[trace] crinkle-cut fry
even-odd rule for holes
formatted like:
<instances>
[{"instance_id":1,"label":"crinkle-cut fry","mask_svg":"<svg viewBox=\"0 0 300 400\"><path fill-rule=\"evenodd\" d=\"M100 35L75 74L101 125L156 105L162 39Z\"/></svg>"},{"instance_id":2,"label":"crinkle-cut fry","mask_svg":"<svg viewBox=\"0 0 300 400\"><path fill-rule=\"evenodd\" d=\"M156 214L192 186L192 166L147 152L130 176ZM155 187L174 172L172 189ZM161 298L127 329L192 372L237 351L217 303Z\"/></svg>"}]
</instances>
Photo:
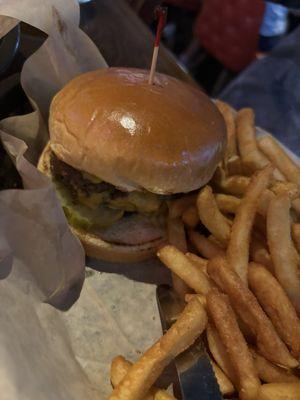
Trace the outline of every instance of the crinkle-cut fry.
<instances>
[{"instance_id":1,"label":"crinkle-cut fry","mask_svg":"<svg viewBox=\"0 0 300 400\"><path fill-rule=\"evenodd\" d=\"M238 209L232 226L230 238L227 249L227 258L231 268L233 268L247 286L247 274L249 258L249 247L252 229L255 219L256 212L260 197L269 184L272 172L272 167L267 167L260 171L252 177L250 185L249 185Z\"/></svg>"},{"instance_id":2,"label":"crinkle-cut fry","mask_svg":"<svg viewBox=\"0 0 300 400\"><path fill-rule=\"evenodd\" d=\"M184 226L183 221L179 218L171 218L169 214L167 221L167 237L168 243L177 247L181 251L185 253L187 250L187 246L186 235ZM179 296L183 299L186 293L190 292L189 287L176 275L172 272L172 284L175 291Z\"/></svg>"},{"instance_id":3,"label":"crinkle-cut fry","mask_svg":"<svg viewBox=\"0 0 300 400\"><path fill-rule=\"evenodd\" d=\"M240 330L234 313L231 307L227 296L221 293L216 289L212 289L207 296L207 309L210 317L213 321L224 345L234 370L237 379L239 395L242 400L252 400L256 399L257 394L260 384L254 365L252 357L245 340Z\"/></svg>"},{"instance_id":4,"label":"crinkle-cut fry","mask_svg":"<svg viewBox=\"0 0 300 400\"><path fill-rule=\"evenodd\" d=\"M232 156L236 155L237 153L236 134L235 119L234 115L233 110L228 104L222 101L218 100L217 99L215 103L223 117L224 118L227 130L227 146L225 154L225 158L228 159Z\"/></svg>"},{"instance_id":5,"label":"crinkle-cut fry","mask_svg":"<svg viewBox=\"0 0 300 400\"><path fill-rule=\"evenodd\" d=\"M170 218L177 218L181 217L183 213L189 206L194 205L195 205L197 197L197 194L189 194L191 195L186 195L179 198L171 201L168 203L169 209L169 214Z\"/></svg>"},{"instance_id":6,"label":"crinkle-cut fry","mask_svg":"<svg viewBox=\"0 0 300 400\"><path fill-rule=\"evenodd\" d=\"M175 323L171 327L156 343L145 352L137 362L132 365L126 375L108 398L111 400L138 400L142 399L168 364L179 354L191 345L201 334L204 330L207 324L207 316L203 307L197 299L192 299L185 307Z\"/></svg>"},{"instance_id":7,"label":"crinkle-cut fry","mask_svg":"<svg viewBox=\"0 0 300 400\"><path fill-rule=\"evenodd\" d=\"M221 369L231 381L235 386L236 384L237 378L225 347L222 341L216 328L212 322L209 322L207 326L206 333L209 350L212 355L214 359Z\"/></svg>"},{"instance_id":8,"label":"crinkle-cut fry","mask_svg":"<svg viewBox=\"0 0 300 400\"><path fill-rule=\"evenodd\" d=\"M230 157L227 161L226 167L227 173L228 176L237 175L242 175L244 174L243 165L242 161L240 157L235 155L235 156Z\"/></svg>"},{"instance_id":9,"label":"crinkle-cut fry","mask_svg":"<svg viewBox=\"0 0 300 400\"><path fill-rule=\"evenodd\" d=\"M220 211L217 206L212 190L210 186L205 186L198 194L197 202L197 206L199 217L204 226L223 244L227 244L230 236L230 225L228 221Z\"/></svg>"},{"instance_id":10,"label":"crinkle-cut fry","mask_svg":"<svg viewBox=\"0 0 300 400\"><path fill-rule=\"evenodd\" d=\"M293 374L291 370L282 368L273 364L266 359L251 348L252 357L253 355L254 365L256 370L259 377L263 382L268 383L293 382L299 381L299 379Z\"/></svg>"},{"instance_id":11,"label":"crinkle-cut fry","mask_svg":"<svg viewBox=\"0 0 300 400\"><path fill-rule=\"evenodd\" d=\"M112 360L110 372L110 377L113 388L115 388L122 380L126 375L130 368L133 364L127 360L122 356L117 356ZM153 386L143 398L143 400L176 400L175 397L170 394L164 390L158 388Z\"/></svg>"},{"instance_id":12,"label":"crinkle-cut fry","mask_svg":"<svg viewBox=\"0 0 300 400\"><path fill-rule=\"evenodd\" d=\"M263 242L254 236L253 235L250 244L250 260L263 265L274 275L274 267L270 254L267 249L264 245Z\"/></svg>"},{"instance_id":13,"label":"crinkle-cut fry","mask_svg":"<svg viewBox=\"0 0 300 400\"><path fill-rule=\"evenodd\" d=\"M188 252L184 254L186 255L185 256L198 267L203 271L201 272L207 273L207 269L206 271L208 260L194 254L189 252Z\"/></svg>"},{"instance_id":14,"label":"crinkle-cut fry","mask_svg":"<svg viewBox=\"0 0 300 400\"><path fill-rule=\"evenodd\" d=\"M300 312L300 277L299 273L300 257L294 245L291 235L290 202L290 200L286 194L282 194L275 197L270 203L267 216L267 231L268 243L275 271L275 275L297 311Z\"/></svg>"},{"instance_id":15,"label":"crinkle-cut fry","mask_svg":"<svg viewBox=\"0 0 300 400\"><path fill-rule=\"evenodd\" d=\"M235 389L231 381L230 380L218 365L212 360L210 360L216 378L221 392L223 396L228 396L234 393Z\"/></svg>"},{"instance_id":16,"label":"crinkle-cut fry","mask_svg":"<svg viewBox=\"0 0 300 400\"><path fill-rule=\"evenodd\" d=\"M299 253L300 253L300 223L295 223L297 224L292 224L292 236L295 246Z\"/></svg>"},{"instance_id":17,"label":"crinkle-cut fry","mask_svg":"<svg viewBox=\"0 0 300 400\"><path fill-rule=\"evenodd\" d=\"M205 273L197 266L186 257L184 253L183 253L175 247L170 245L168 245L161 248L157 253L157 255L162 262L174 273L182 279L190 288L194 289L196 293L205 294L210 290L212 286L209 279Z\"/></svg>"},{"instance_id":18,"label":"crinkle-cut fry","mask_svg":"<svg viewBox=\"0 0 300 400\"><path fill-rule=\"evenodd\" d=\"M300 400L300 382L290 382L288 383L268 383L261 386L258 395L257 400Z\"/></svg>"},{"instance_id":19,"label":"crinkle-cut fry","mask_svg":"<svg viewBox=\"0 0 300 400\"><path fill-rule=\"evenodd\" d=\"M199 221L199 217L197 209L195 205L191 205L183 212L182 217L184 224L190 228L195 228L198 224L200 220Z\"/></svg>"},{"instance_id":20,"label":"crinkle-cut fry","mask_svg":"<svg viewBox=\"0 0 300 400\"><path fill-rule=\"evenodd\" d=\"M300 167L288 156L286 152L272 136L268 135L258 138L258 144L260 149L281 172L285 176L288 181L293 182L300 185Z\"/></svg>"},{"instance_id":21,"label":"crinkle-cut fry","mask_svg":"<svg viewBox=\"0 0 300 400\"><path fill-rule=\"evenodd\" d=\"M220 193L216 193L218 194L215 194L215 199L218 207L221 212L224 213L235 214L241 202L241 199L235 196Z\"/></svg>"},{"instance_id":22,"label":"crinkle-cut fry","mask_svg":"<svg viewBox=\"0 0 300 400\"><path fill-rule=\"evenodd\" d=\"M188 233L189 238L191 242L195 247L200 254L202 256L208 259L218 256L220 256L225 255L225 251L219 246L213 243L206 237L191 229Z\"/></svg>"},{"instance_id":23,"label":"crinkle-cut fry","mask_svg":"<svg viewBox=\"0 0 300 400\"><path fill-rule=\"evenodd\" d=\"M250 288L257 298L264 311L269 317L281 339L285 342L294 357L298 360L300 360L300 322L295 309L291 303L285 292L279 283L269 271L261 265L256 263L250 263L249 266L248 276Z\"/></svg>"},{"instance_id":24,"label":"crinkle-cut fry","mask_svg":"<svg viewBox=\"0 0 300 400\"><path fill-rule=\"evenodd\" d=\"M298 367L298 361L291 356L286 346L280 338L271 322L259 304L256 298L239 277L234 270L231 269L224 258L219 257L209 261L207 268L208 273L211 278L221 290L229 296L231 303L240 319L249 327L255 337L258 350L263 356L273 363L290 368Z\"/></svg>"}]
</instances>

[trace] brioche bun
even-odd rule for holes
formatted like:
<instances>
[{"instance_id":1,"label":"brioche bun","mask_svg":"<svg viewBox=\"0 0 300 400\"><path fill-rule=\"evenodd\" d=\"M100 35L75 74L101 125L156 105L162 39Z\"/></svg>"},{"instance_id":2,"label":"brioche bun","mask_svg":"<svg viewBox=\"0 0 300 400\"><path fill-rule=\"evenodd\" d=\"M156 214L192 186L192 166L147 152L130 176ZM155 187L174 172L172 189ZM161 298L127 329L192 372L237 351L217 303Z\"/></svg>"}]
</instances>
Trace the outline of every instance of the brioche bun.
<instances>
[{"instance_id":1,"label":"brioche bun","mask_svg":"<svg viewBox=\"0 0 300 400\"><path fill-rule=\"evenodd\" d=\"M102 179L125 191L144 190L160 194L186 193L199 188L210 180L221 157L226 139L226 128L222 117L215 105L203 92L174 78L161 74L156 74L154 86L148 84L149 71L135 69L115 68L108 68L86 73L77 77L67 84L54 98L51 105L49 123L51 148L58 158L75 168L89 173Z\"/></svg>"},{"instance_id":2,"label":"brioche bun","mask_svg":"<svg viewBox=\"0 0 300 400\"><path fill-rule=\"evenodd\" d=\"M83 171L97 177L123 191L146 191L162 195L191 192L205 185L211 178L221 158L226 142L226 128L223 118L214 104L202 91L168 76L157 73L153 85L148 84L149 71L123 68L108 68L86 73L75 78L56 94L51 104L49 120L50 141L39 161L39 169L51 177L50 158L51 151L62 161L77 170ZM164 241L163 236L137 245L111 243L96 235L71 227L75 235L79 237L88 255L94 257L115 262L131 262L144 260L153 256L158 248ZM139 229L149 229L142 223Z\"/></svg>"}]
</instances>

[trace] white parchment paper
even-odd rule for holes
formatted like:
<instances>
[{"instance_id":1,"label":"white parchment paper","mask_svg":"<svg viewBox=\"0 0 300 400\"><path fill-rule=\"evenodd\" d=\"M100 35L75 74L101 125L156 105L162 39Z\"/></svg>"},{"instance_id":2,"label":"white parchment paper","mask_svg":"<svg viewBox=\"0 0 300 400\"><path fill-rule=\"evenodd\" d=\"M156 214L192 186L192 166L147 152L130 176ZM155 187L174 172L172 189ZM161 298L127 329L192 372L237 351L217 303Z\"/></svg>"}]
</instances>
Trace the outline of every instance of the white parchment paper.
<instances>
[{"instance_id":1,"label":"white parchment paper","mask_svg":"<svg viewBox=\"0 0 300 400\"><path fill-rule=\"evenodd\" d=\"M122 354L133 361L162 334L156 303L154 281L167 280L168 276L161 274L161 267L156 263L147 263L132 268L133 274L123 273L142 282L147 275L152 284L139 282L118 274L123 270L118 266L99 263L96 267L107 272L90 271L84 282L85 263L83 250L77 239L72 236L50 181L39 173L34 166L43 146L48 139L47 122L49 105L54 94L71 79L82 72L106 67L105 61L90 38L78 28L79 20L79 8L76 0L0 0L0 38L14 27L18 21L23 21L45 32L49 36L42 47L25 62L21 76L21 83L35 111L28 115L8 118L0 122L0 138L22 176L24 190L9 190L0 192L0 398L6 400L77 400L104 399L110 391L109 370L111 360L115 355ZM130 266L125 266L124 271L130 270Z\"/></svg>"}]
</instances>

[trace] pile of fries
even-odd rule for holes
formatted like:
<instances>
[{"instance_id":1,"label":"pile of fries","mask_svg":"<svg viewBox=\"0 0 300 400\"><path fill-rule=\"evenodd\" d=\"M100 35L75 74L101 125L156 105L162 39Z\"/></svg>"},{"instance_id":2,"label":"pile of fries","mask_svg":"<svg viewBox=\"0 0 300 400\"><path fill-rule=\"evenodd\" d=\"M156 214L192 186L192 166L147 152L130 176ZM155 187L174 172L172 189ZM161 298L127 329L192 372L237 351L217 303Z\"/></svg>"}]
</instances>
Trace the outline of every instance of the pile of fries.
<instances>
[{"instance_id":1,"label":"pile of fries","mask_svg":"<svg viewBox=\"0 0 300 400\"><path fill-rule=\"evenodd\" d=\"M168 244L159 250L158 257L172 272L174 289L186 301L186 306L170 329L133 365L119 355L113 360L111 368L111 381L114 388L109 400L174 399L169 393L153 386L163 370L176 356L190 346L199 336L203 335L216 377L224 397L246 400L293 400L300 399L299 363L300 359L300 240L300 168L271 136L256 137L254 112L250 109L243 109L236 113L227 104L217 101L217 105L226 122L228 135L227 151L212 180L197 193L173 201L169 206L168 233Z\"/></svg>"}]
</instances>

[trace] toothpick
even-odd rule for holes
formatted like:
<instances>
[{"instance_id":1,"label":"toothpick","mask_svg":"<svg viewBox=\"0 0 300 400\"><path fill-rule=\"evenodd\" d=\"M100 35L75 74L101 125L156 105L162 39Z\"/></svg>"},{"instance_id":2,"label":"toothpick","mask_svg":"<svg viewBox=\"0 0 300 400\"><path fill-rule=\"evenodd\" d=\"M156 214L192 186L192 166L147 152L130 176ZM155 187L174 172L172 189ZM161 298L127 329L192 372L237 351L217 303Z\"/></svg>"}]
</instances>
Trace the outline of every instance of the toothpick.
<instances>
[{"instance_id":1,"label":"toothpick","mask_svg":"<svg viewBox=\"0 0 300 400\"><path fill-rule=\"evenodd\" d=\"M162 32L164 28L166 22L167 12L167 8L165 7L157 7L155 11L158 22L155 40L151 65L150 73L148 82L151 86L153 84L156 68L158 56L159 48L161 37Z\"/></svg>"}]
</instances>

